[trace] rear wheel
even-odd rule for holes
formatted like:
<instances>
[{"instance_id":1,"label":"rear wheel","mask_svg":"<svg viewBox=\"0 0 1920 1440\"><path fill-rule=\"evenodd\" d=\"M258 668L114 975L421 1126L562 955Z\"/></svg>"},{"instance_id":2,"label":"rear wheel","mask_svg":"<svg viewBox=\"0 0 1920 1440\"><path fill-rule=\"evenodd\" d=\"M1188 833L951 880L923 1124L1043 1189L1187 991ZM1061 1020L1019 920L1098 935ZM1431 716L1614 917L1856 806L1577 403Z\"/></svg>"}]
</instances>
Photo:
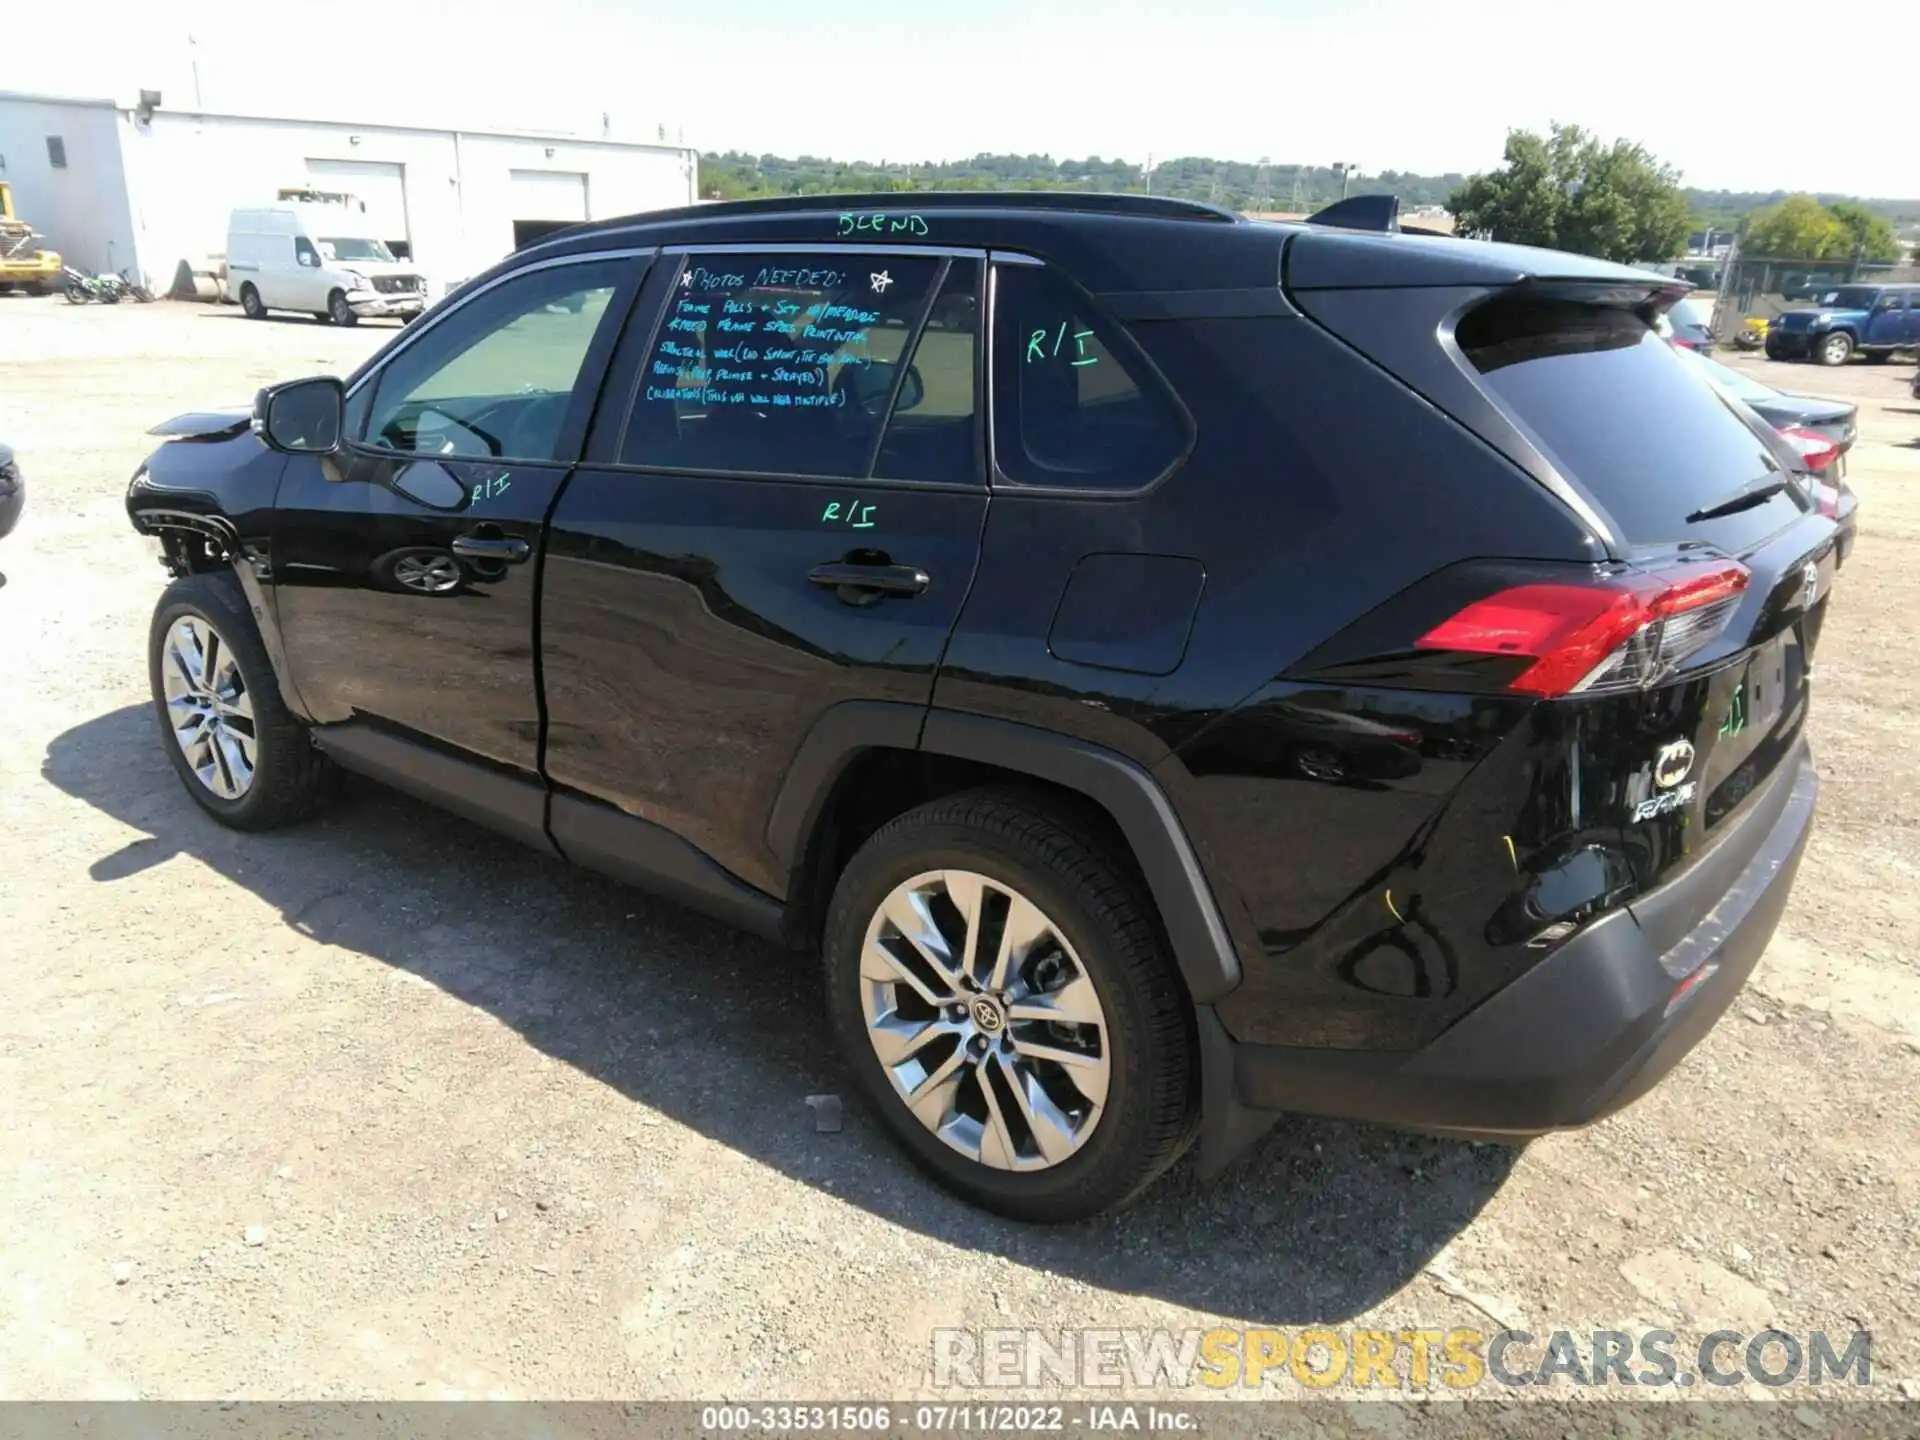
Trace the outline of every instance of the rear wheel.
<instances>
[{"instance_id":1,"label":"rear wheel","mask_svg":"<svg viewBox=\"0 0 1920 1440\"><path fill-rule=\"evenodd\" d=\"M149 656L152 697L163 745L190 797L220 823L241 830L266 830L293 823L314 811L329 794L334 774L330 761L312 746L307 730L284 706L273 671L237 580L229 574L208 573L181 577L162 594L150 627Z\"/></svg>"},{"instance_id":2,"label":"rear wheel","mask_svg":"<svg viewBox=\"0 0 1920 1440\"><path fill-rule=\"evenodd\" d=\"M938 800L889 822L862 846L839 879L823 937L830 1016L858 1087L917 1163L967 1200L1016 1219L1055 1223L1086 1218L1128 1201L1173 1163L1191 1137L1195 1067L1186 1000L1149 910L1119 866L1076 823L1015 792L986 789Z\"/></svg>"},{"instance_id":3,"label":"rear wheel","mask_svg":"<svg viewBox=\"0 0 1920 1440\"><path fill-rule=\"evenodd\" d=\"M255 286L250 282L242 284L239 297L242 309L248 318L257 320L266 318L267 311Z\"/></svg>"},{"instance_id":4,"label":"rear wheel","mask_svg":"<svg viewBox=\"0 0 1920 1440\"><path fill-rule=\"evenodd\" d=\"M1844 332L1835 332L1825 337L1818 345L1817 354L1820 364L1830 367L1844 365L1851 357L1855 347L1853 337Z\"/></svg>"},{"instance_id":5,"label":"rear wheel","mask_svg":"<svg viewBox=\"0 0 1920 1440\"><path fill-rule=\"evenodd\" d=\"M357 324L359 318L352 310L343 291L336 289L329 295L327 315L331 322L337 326L348 327Z\"/></svg>"}]
</instances>

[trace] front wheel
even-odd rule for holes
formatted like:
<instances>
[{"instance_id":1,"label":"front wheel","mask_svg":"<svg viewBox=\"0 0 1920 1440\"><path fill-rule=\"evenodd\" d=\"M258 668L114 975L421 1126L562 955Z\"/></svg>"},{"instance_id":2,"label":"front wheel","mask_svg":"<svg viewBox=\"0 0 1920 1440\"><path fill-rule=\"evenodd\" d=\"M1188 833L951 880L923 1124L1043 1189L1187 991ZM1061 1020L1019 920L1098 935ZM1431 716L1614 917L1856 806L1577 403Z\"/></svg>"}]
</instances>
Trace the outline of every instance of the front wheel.
<instances>
[{"instance_id":1,"label":"front wheel","mask_svg":"<svg viewBox=\"0 0 1920 1440\"><path fill-rule=\"evenodd\" d=\"M1820 365L1832 367L1845 364L1851 357L1855 347L1853 338L1845 332L1834 332L1819 342L1817 353Z\"/></svg>"},{"instance_id":2,"label":"front wheel","mask_svg":"<svg viewBox=\"0 0 1920 1440\"><path fill-rule=\"evenodd\" d=\"M329 295L327 316L335 326L349 327L357 324L359 318L352 309L344 292L336 289Z\"/></svg>"},{"instance_id":3,"label":"front wheel","mask_svg":"<svg viewBox=\"0 0 1920 1440\"><path fill-rule=\"evenodd\" d=\"M163 746L190 797L220 823L240 830L266 830L290 824L313 812L328 795L334 775L330 762L312 745L306 728L288 711L238 581L228 573L184 575L162 593L150 627L149 660L152 697Z\"/></svg>"},{"instance_id":4,"label":"front wheel","mask_svg":"<svg viewBox=\"0 0 1920 1440\"><path fill-rule=\"evenodd\" d=\"M1039 1223L1081 1220L1124 1203L1164 1173L1192 1139L1196 1074L1188 1005L1149 909L1126 874L1075 819L1017 791L982 790L940 799L887 823L859 849L836 885L823 942L830 1016L856 1085L915 1161L958 1195L1005 1216Z\"/></svg>"},{"instance_id":5,"label":"front wheel","mask_svg":"<svg viewBox=\"0 0 1920 1440\"><path fill-rule=\"evenodd\" d=\"M63 292L66 299L70 304L81 305L88 303L91 297L86 287L79 281L68 281L63 288Z\"/></svg>"}]
</instances>

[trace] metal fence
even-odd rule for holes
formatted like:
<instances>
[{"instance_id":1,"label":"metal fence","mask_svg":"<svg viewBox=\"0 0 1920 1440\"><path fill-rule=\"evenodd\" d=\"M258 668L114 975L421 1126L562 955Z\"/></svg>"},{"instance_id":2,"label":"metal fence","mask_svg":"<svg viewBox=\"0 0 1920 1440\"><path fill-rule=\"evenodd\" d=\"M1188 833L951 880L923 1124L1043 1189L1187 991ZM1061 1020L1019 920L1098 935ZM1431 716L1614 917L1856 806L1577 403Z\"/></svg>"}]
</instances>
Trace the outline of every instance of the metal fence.
<instances>
[{"instance_id":1,"label":"metal fence","mask_svg":"<svg viewBox=\"0 0 1920 1440\"><path fill-rule=\"evenodd\" d=\"M1920 265L1855 261L1811 261L1737 255L1720 269L1714 306L1713 333L1722 344L1730 341L1750 317L1769 321L1785 310L1817 305L1824 294L1841 285L1911 282L1920 282Z\"/></svg>"}]
</instances>

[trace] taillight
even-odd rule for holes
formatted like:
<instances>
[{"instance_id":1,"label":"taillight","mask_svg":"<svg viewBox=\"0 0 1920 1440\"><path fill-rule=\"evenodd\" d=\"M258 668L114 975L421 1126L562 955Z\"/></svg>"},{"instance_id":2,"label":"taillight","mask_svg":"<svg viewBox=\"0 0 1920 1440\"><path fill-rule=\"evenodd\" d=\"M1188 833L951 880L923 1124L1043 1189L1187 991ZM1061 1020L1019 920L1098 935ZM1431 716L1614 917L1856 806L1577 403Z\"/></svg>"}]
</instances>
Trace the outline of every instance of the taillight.
<instances>
[{"instance_id":1,"label":"taillight","mask_svg":"<svg viewBox=\"0 0 1920 1440\"><path fill-rule=\"evenodd\" d=\"M1715 638L1730 620L1751 573L1735 561L1704 566L1683 566L1651 573L1634 572L1579 582L1546 582L1515 585L1471 603L1417 640L1416 648L1526 658L1533 662L1506 683L1510 690L1544 697L1640 688L1654 683Z\"/></svg>"},{"instance_id":2,"label":"taillight","mask_svg":"<svg viewBox=\"0 0 1920 1440\"><path fill-rule=\"evenodd\" d=\"M1780 429L1779 434L1800 457L1801 466L1808 471L1817 472L1824 470L1838 458L1840 451L1838 444L1817 432L1798 426L1787 426Z\"/></svg>"}]
</instances>

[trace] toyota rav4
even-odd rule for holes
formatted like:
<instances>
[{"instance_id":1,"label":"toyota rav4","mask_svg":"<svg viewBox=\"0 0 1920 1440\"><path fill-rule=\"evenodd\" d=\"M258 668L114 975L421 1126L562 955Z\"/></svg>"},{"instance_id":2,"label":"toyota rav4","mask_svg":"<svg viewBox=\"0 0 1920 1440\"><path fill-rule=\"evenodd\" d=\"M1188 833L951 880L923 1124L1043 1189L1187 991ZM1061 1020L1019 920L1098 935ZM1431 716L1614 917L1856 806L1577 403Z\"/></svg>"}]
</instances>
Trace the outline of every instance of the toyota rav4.
<instances>
[{"instance_id":1,"label":"toyota rav4","mask_svg":"<svg viewBox=\"0 0 1920 1440\"><path fill-rule=\"evenodd\" d=\"M1366 205L1278 226L1175 200L1085 196L895 196L718 204L570 229L478 276L349 376L275 385L248 412L180 416L130 484L129 512L173 572L150 628L150 673L159 740L191 798L224 825L263 831L312 813L340 768L387 781L556 856L662 892L816 955L852 1082L915 1160L969 1200L1029 1220L1081 1218L1134 1196L1194 1143L1211 1172L1286 1109L1471 1137L1521 1137L1594 1121L1639 1097L1706 1032L1740 989L1779 920L1810 825L1816 782L1804 735L1813 657L1850 529L1765 423L1691 372L1653 327L1683 283L1567 254L1403 233Z\"/></svg>"}]
</instances>

